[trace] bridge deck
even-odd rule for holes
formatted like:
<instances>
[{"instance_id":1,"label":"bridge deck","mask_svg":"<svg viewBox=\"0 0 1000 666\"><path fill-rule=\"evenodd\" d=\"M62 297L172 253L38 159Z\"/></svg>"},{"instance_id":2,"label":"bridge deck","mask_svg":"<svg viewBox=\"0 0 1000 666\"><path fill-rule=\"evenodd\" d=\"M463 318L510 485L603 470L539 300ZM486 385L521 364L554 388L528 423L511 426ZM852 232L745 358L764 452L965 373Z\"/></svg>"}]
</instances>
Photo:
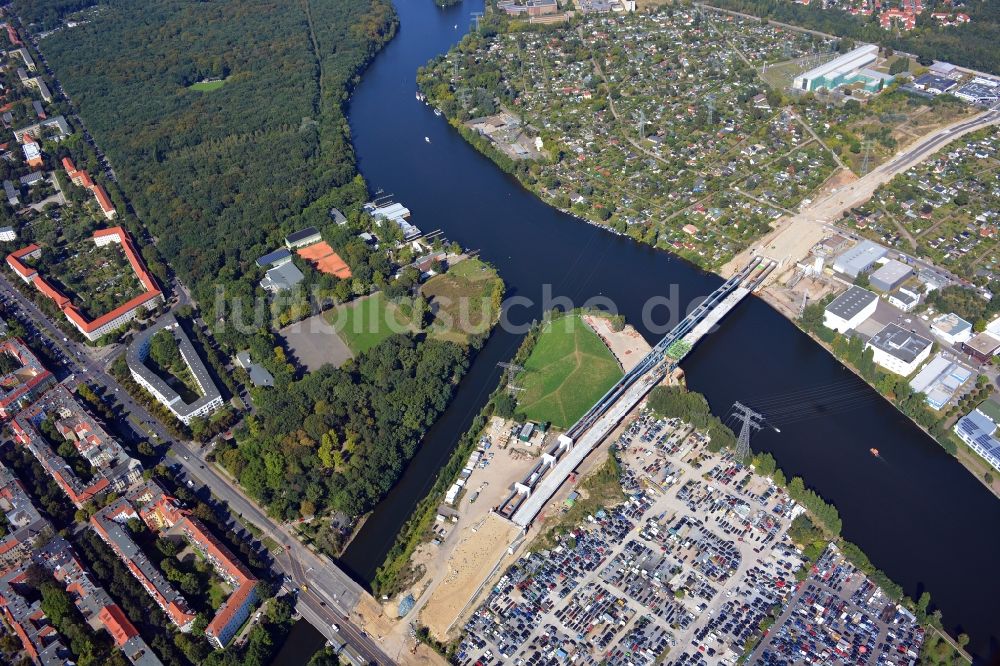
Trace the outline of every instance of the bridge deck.
<instances>
[{"instance_id":1,"label":"bridge deck","mask_svg":"<svg viewBox=\"0 0 1000 666\"><path fill-rule=\"evenodd\" d=\"M756 288L774 267L776 262L757 257L740 272L728 280L707 298L656 345L648 355L601 398L565 435L571 446L551 465L539 463L517 486L499 508L499 514L525 529L565 481L597 444L603 440L680 359L667 357L667 350L681 341L681 356L686 355L692 346L713 329L726 314Z\"/></svg>"},{"instance_id":2,"label":"bridge deck","mask_svg":"<svg viewBox=\"0 0 1000 666\"><path fill-rule=\"evenodd\" d=\"M648 373L632 385L625 394L586 431L574 445L542 479L534 490L521 504L511 520L524 529L529 525L570 474L586 457L624 418L631 410L659 381L662 373Z\"/></svg>"}]
</instances>

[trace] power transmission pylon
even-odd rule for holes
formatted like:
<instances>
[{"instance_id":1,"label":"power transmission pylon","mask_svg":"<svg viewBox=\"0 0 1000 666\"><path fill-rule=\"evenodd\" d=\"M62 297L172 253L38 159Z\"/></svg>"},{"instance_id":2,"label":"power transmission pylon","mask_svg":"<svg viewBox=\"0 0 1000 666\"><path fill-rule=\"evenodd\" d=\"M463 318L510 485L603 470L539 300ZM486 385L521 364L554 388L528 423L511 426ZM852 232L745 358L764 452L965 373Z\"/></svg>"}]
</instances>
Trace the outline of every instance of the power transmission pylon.
<instances>
[{"instance_id":1,"label":"power transmission pylon","mask_svg":"<svg viewBox=\"0 0 1000 666\"><path fill-rule=\"evenodd\" d=\"M714 122L714 118L716 109L715 104L715 94L710 94L706 96L706 104L708 119L708 124L713 126Z\"/></svg>"},{"instance_id":2,"label":"power transmission pylon","mask_svg":"<svg viewBox=\"0 0 1000 666\"><path fill-rule=\"evenodd\" d=\"M506 376L506 387L508 392L512 394L525 390L523 387L517 387L514 382L514 380L518 374L524 370L523 366L514 363L504 362L500 362L496 365L504 369Z\"/></svg>"},{"instance_id":3,"label":"power transmission pylon","mask_svg":"<svg viewBox=\"0 0 1000 666\"><path fill-rule=\"evenodd\" d=\"M640 140L644 139L644 130L646 123L646 118L644 113L642 110L638 110L634 116L636 118L639 138Z\"/></svg>"},{"instance_id":4,"label":"power transmission pylon","mask_svg":"<svg viewBox=\"0 0 1000 666\"><path fill-rule=\"evenodd\" d=\"M860 176L864 176L868 173L872 146L872 139L866 139L863 143L864 156L863 163L862 163Z\"/></svg>"},{"instance_id":5,"label":"power transmission pylon","mask_svg":"<svg viewBox=\"0 0 1000 666\"><path fill-rule=\"evenodd\" d=\"M475 23L475 29L478 33L480 29L480 24L483 17L483 12L472 12L471 16Z\"/></svg>"},{"instance_id":6,"label":"power transmission pylon","mask_svg":"<svg viewBox=\"0 0 1000 666\"><path fill-rule=\"evenodd\" d=\"M734 415L736 419L742 421L742 425L738 437L736 456L737 461L743 465L747 465L750 457L750 450L749 443L751 430L759 430L761 427L759 421L763 421L764 417L757 412L737 401L733 407Z\"/></svg>"}]
</instances>

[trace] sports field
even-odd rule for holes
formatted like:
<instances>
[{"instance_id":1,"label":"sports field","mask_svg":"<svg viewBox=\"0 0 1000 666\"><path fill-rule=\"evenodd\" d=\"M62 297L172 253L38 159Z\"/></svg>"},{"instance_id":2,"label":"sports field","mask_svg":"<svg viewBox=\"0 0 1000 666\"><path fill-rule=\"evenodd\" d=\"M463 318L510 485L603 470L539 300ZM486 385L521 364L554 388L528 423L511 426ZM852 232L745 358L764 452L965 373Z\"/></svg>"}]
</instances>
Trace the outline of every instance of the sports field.
<instances>
[{"instance_id":1,"label":"sports field","mask_svg":"<svg viewBox=\"0 0 1000 666\"><path fill-rule=\"evenodd\" d=\"M380 291L368 297L356 300L327 312L327 318L335 327L338 334L348 346L355 356L372 348L395 333L407 333L412 331L409 319L391 302Z\"/></svg>"},{"instance_id":2,"label":"sports field","mask_svg":"<svg viewBox=\"0 0 1000 666\"><path fill-rule=\"evenodd\" d=\"M525 369L516 380L519 386L525 389L518 394L518 410L532 420L548 422L559 428L568 428L613 385L623 374L616 360L598 336L576 315L561 318L547 325L540 335L531 354L524 365Z\"/></svg>"}]
</instances>

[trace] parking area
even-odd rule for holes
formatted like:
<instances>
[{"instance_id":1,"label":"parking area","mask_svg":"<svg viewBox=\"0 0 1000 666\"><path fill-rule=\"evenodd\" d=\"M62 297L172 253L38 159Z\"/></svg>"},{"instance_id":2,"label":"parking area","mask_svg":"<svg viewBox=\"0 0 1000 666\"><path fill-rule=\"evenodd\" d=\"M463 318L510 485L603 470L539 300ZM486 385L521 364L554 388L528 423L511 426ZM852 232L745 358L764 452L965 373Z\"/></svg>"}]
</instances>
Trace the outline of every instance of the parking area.
<instances>
[{"instance_id":1,"label":"parking area","mask_svg":"<svg viewBox=\"0 0 1000 666\"><path fill-rule=\"evenodd\" d=\"M529 666L564 663L587 664L613 663L626 665L735 663L745 650L759 622L792 591L799 559L784 534L794 507L781 492L723 456L706 451L707 438L679 420L657 420L643 414L614 443L622 470L621 484L627 498L623 504L598 510L563 536L551 550L527 553L510 566L465 626L465 636L459 648L458 663L468 666L507 663Z\"/></svg>"},{"instance_id":2,"label":"parking area","mask_svg":"<svg viewBox=\"0 0 1000 666\"><path fill-rule=\"evenodd\" d=\"M735 664L749 655L748 664L839 663L837 651L820 646L820 635L832 631L847 663L902 664L919 649L923 636L906 612L890 602L877 587L840 560L835 563L825 555L805 584L795 579L805 560L786 535L792 519L803 510L772 482L735 463L729 455L708 452L706 437L678 420L661 420L644 413L614 442L626 502L598 510L560 537L552 549L526 553L511 564L465 625L455 662L464 666L499 664L542 666L561 664L634 666ZM813 620L802 634L797 607L816 614L816 604L838 609L820 632ZM819 593L820 586L846 598L844 610ZM761 625L776 619L783 634L773 629L761 646ZM878 654L881 661L864 661Z\"/></svg>"},{"instance_id":3,"label":"parking area","mask_svg":"<svg viewBox=\"0 0 1000 666\"><path fill-rule=\"evenodd\" d=\"M769 634L755 652L752 663L771 664L859 664L878 665L914 663L923 640L923 631L913 615L893 602L861 572L845 560L837 548L831 544L817 562L810 575L798 589Z\"/></svg>"}]
</instances>

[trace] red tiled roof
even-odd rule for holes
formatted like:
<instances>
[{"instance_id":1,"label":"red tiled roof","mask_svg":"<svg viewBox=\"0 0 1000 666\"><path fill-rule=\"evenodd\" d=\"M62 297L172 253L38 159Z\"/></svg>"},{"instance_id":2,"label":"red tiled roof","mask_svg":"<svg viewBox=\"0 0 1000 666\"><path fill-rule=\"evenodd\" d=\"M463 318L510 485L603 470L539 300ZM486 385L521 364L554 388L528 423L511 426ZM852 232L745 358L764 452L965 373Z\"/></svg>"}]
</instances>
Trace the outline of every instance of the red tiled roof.
<instances>
[{"instance_id":1,"label":"red tiled roof","mask_svg":"<svg viewBox=\"0 0 1000 666\"><path fill-rule=\"evenodd\" d=\"M7 261L10 267L25 279L38 272L32 268L23 263L22 258L40 249L40 247L36 244L33 243L27 246L9 254L7 257Z\"/></svg>"},{"instance_id":2,"label":"red tiled roof","mask_svg":"<svg viewBox=\"0 0 1000 666\"><path fill-rule=\"evenodd\" d=\"M122 226L100 230L94 233L94 239L113 235L117 238L131 266L145 289L143 293L111 311L93 320L88 320L79 310L78 306L49 283L34 270L21 261L22 257L39 249L38 245L32 244L8 255L7 260L10 267L26 278L33 276L32 282L39 291L54 301L67 317L82 330L88 333L92 332L132 310L162 294L155 280L149 273L133 245L131 237ZM64 166L68 159L64 157Z\"/></svg>"},{"instance_id":3,"label":"red tiled roof","mask_svg":"<svg viewBox=\"0 0 1000 666\"><path fill-rule=\"evenodd\" d=\"M116 210L115 209L103 187L98 184L94 184L92 190L100 206L105 213Z\"/></svg>"},{"instance_id":4,"label":"red tiled roof","mask_svg":"<svg viewBox=\"0 0 1000 666\"><path fill-rule=\"evenodd\" d=\"M101 609L97 615L118 646L122 646L129 640L134 637L139 635L136 629L123 612L116 604L112 604Z\"/></svg>"}]
</instances>

